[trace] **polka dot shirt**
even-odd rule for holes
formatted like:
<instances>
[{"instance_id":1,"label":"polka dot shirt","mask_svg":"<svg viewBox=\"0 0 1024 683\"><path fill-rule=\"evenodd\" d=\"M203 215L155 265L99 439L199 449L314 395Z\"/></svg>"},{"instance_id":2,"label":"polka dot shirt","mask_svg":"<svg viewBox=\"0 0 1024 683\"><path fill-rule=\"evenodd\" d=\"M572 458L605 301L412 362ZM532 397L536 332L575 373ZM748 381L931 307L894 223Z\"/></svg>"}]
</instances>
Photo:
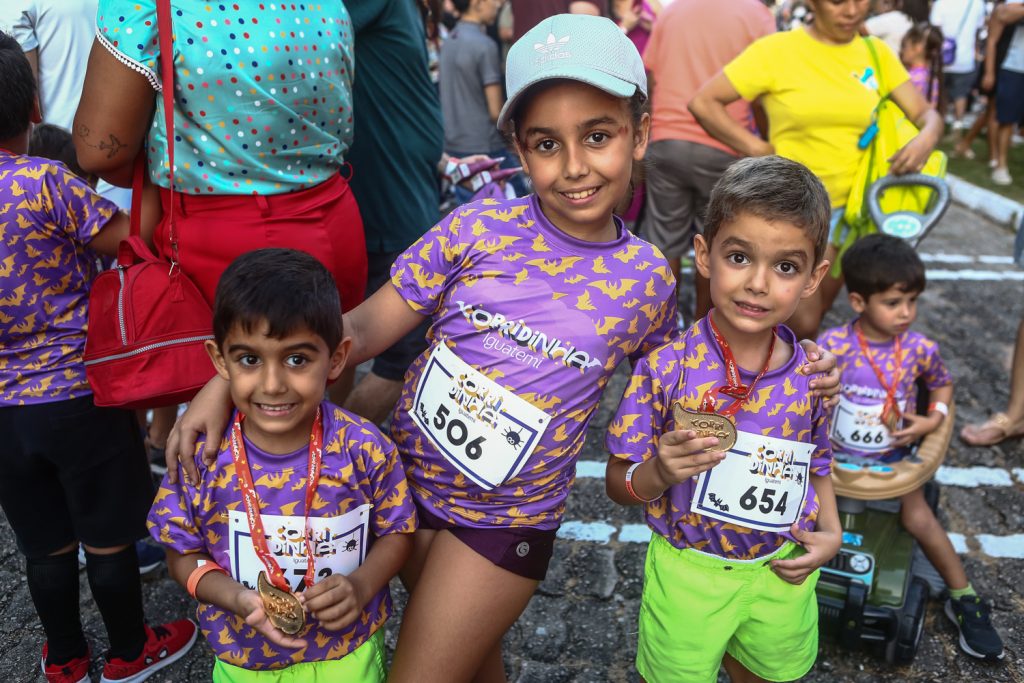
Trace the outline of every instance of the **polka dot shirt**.
<instances>
[{"instance_id":1,"label":"polka dot shirt","mask_svg":"<svg viewBox=\"0 0 1024 683\"><path fill-rule=\"evenodd\" d=\"M339 171L352 139L353 30L348 13L341 0L325 0L320 3L278 3L241 0L233 3L172 2L175 78L175 189L190 194L279 194L317 186ZM156 0L99 0L97 38L122 63L146 77L158 92L161 88ZM162 96L156 98L156 112L147 138L150 175L155 185L170 187Z\"/></svg>"}]
</instances>

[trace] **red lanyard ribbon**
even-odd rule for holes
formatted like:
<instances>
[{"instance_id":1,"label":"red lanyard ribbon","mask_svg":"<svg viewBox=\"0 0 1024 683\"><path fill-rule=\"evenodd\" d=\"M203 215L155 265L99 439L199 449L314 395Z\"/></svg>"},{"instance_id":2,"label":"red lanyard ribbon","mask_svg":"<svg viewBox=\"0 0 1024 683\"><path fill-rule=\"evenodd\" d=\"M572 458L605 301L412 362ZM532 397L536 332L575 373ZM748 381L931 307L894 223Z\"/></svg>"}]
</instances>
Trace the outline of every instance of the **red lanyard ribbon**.
<instances>
[{"instance_id":1,"label":"red lanyard ribbon","mask_svg":"<svg viewBox=\"0 0 1024 683\"><path fill-rule=\"evenodd\" d=\"M270 552L265 533L259 502L245 450L241 427L244 417L239 411L234 420L231 433L231 451L255 552L264 565L272 583L281 590L291 592L290 584ZM303 527L307 558L307 570L304 577L305 584L311 587L314 583L314 558L309 525L309 517L318 483L322 459L322 447L323 433L321 412L319 407L311 430Z\"/></svg>"},{"instance_id":2,"label":"red lanyard ribbon","mask_svg":"<svg viewBox=\"0 0 1024 683\"><path fill-rule=\"evenodd\" d=\"M712 312L708 316L709 325L713 336L721 350L725 365L727 384L708 390L703 396L700 407L700 411L715 413L724 416L733 416L751 396L756 385L762 378L769 368L774 349L777 333L777 327L772 327L772 335L765 364L750 385L742 385L738 365L727 341L716 326ZM731 397L735 400L723 410L715 410L719 392Z\"/></svg>"},{"instance_id":3,"label":"red lanyard ribbon","mask_svg":"<svg viewBox=\"0 0 1024 683\"><path fill-rule=\"evenodd\" d=\"M896 397L897 390L902 379L903 371L903 358L899 334L894 339L894 371L891 385L887 383L883 372L875 360L858 321L853 324L853 328L856 334L861 351L874 372L881 386L886 392L886 399L883 407L882 416L883 421L895 425L902 415Z\"/></svg>"}]
</instances>

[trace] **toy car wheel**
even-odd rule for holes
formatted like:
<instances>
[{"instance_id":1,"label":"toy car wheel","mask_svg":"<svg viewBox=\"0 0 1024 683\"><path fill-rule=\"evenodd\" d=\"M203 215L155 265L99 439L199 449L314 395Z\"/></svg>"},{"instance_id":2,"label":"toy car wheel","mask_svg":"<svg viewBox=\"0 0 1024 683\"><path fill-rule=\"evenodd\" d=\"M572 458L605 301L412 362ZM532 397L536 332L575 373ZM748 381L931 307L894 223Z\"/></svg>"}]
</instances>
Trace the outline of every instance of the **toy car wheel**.
<instances>
[{"instance_id":1,"label":"toy car wheel","mask_svg":"<svg viewBox=\"0 0 1024 683\"><path fill-rule=\"evenodd\" d=\"M923 631L926 604L929 594L928 584L921 577L914 577L910 583L903 609L900 614L900 620L896 639L890 648L887 659L896 665L905 665L911 663L915 656L918 649Z\"/></svg>"}]
</instances>

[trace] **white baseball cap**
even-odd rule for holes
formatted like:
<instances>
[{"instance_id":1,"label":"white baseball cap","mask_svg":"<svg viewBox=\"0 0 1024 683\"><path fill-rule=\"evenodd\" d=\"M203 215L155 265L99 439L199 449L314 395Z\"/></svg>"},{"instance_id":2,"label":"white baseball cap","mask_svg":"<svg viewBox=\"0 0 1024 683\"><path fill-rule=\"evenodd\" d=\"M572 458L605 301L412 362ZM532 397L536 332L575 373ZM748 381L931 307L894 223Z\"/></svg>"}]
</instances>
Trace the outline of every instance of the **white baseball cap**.
<instances>
[{"instance_id":1,"label":"white baseball cap","mask_svg":"<svg viewBox=\"0 0 1024 683\"><path fill-rule=\"evenodd\" d=\"M647 79L642 59L636 47L614 22L606 18L587 15L560 14L541 21L520 38L509 50L506 65L506 86L508 98L501 110L497 123L498 129L505 130L511 127L510 118L522 93L534 84L551 79L569 79L586 83L617 97L628 98L639 92L645 99L647 95Z\"/></svg>"}]
</instances>

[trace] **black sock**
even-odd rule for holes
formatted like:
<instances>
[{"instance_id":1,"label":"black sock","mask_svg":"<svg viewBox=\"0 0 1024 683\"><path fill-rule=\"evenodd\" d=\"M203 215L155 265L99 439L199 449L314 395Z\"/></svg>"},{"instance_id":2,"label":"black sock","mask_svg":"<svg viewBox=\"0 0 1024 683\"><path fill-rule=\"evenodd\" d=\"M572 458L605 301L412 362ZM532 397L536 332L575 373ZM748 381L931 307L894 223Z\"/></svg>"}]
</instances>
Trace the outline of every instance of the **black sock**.
<instances>
[{"instance_id":1,"label":"black sock","mask_svg":"<svg viewBox=\"0 0 1024 683\"><path fill-rule=\"evenodd\" d=\"M146 639L142 603L142 596L137 557L134 546L130 546L114 554L94 554L86 551L88 580L96 603L105 624L110 643L108 658L116 657L130 661L135 659L141 654Z\"/></svg>"},{"instance_id":2,"label":"black sock","mask_svg":"<svg viewBox=\"0 0 1024 683\"><path fill-rule=\"evenodd\" d=\"M31 596L47 638L48 663L58 665L88 654L88 647L82 629L79 612L79 571L76 551L26 560L26 577Z\"/></svg>"}]
</instances>

